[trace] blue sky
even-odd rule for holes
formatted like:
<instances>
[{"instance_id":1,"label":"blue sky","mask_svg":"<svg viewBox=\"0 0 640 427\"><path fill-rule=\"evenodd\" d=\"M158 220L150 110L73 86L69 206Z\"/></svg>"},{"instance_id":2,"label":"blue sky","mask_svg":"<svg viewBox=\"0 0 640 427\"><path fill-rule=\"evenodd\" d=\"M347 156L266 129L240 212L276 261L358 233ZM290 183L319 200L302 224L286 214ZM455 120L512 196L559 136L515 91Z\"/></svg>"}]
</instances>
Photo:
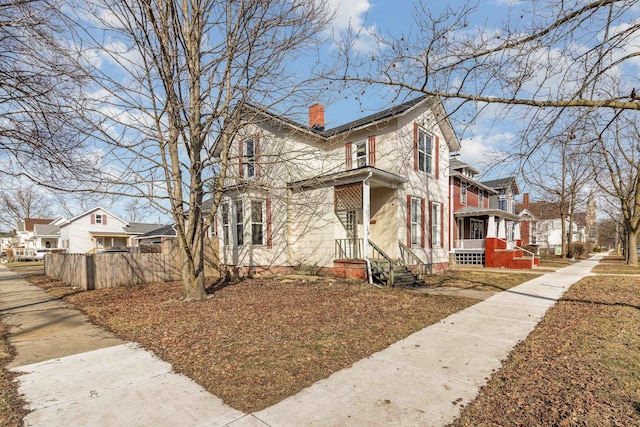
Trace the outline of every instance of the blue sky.
<instances>
[{"instance_id":1,"label":"blue sky","mask_svg":"<svg viewBox=\"0 0 640 427\"><path fill-rule=\"evenodd\" d=\"M412 16L417 1L369 0L329 0L330 6L336 9L336 18L333 24L333 34L346 30L349 25L367 29L362 34L359 46L363 51L373 45L372 39L366 32L374 32L395 34L410 32L415 25ZM511 173L509 165L503 164L499 167L490 167L488 154L500 153L509 144L513 142L516 134L512 121L497 122L486 114L466 129L461 126L456 126L456 121L462 121L463 117L453 117L454 126L462 144L461 156L463 160L473 164L479 169L487 172L488 179ZM352 96L327 106L325 113L326 122L329 127L350 121L390 106L391 96L383 91L369 93L362 104ZM480 0L471 22L476 25L499 26L506 17L510 7L517 6L517 0ZM430 10L437 14L451 3L439 0L428 2ZM451 7L459 7L463 2L453 2ZM495 111L495 107L488 110Z\"/></svg>"}]
</instances>

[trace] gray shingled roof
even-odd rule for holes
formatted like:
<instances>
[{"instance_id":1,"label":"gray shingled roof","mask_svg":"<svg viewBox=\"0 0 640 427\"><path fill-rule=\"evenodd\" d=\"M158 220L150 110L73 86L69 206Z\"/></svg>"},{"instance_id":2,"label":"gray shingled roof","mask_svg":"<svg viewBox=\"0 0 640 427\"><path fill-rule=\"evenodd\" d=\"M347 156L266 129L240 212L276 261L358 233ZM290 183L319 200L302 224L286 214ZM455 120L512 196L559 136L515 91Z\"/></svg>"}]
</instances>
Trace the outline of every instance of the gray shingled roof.
<instances>
[{"instance_id":1,"label":"gray shingled roof","mask_svg":"<svg viewBox=\"0 0 640 427\"><path fill-rule=\"evenodd\" d=\"M173 224L169 224L171 225L166 225L159 228L156 228L145 233L140 236L138 236L142 238L145 237L168 236L175 236L176 232L174 228L173 229Z\"/></svg>"},{"instance_id":2,"label":"gray shingled roof","mask_svg":"<svg viewBox=\"0 0 640 427\"><path fill-rule=\"evenodd\" d=\"M146 233L150 231L155 230L163 226L162 224L146 223L130 223L128 226L124 227L124 231L131 234L141 234Z\"/></svg>"},{"instance_id":3,"label":"gray shingled roof","mask_svg":"<svg viewBox=\"0 0 640 427\"><path fill-rule=\"evenodd\" d=\"M34 227L34 231L36 235L44 236L48 236L59 235L61 229L57 226L48 224L35 224Z\"/></svg>"},{"instance_id":4,"label":"gray shingled roof","mask_svg":"<svg viewBox=\"0 0 640 427\"><path fill-rule=\"evenodd\" d=\"M482 184L492 188L498 189L499 188L505 188L511 185L511 184L515 178L514 176L513 176L505 178L501 178L493 180L481 182Z\"/></svg>"}]
</instances>

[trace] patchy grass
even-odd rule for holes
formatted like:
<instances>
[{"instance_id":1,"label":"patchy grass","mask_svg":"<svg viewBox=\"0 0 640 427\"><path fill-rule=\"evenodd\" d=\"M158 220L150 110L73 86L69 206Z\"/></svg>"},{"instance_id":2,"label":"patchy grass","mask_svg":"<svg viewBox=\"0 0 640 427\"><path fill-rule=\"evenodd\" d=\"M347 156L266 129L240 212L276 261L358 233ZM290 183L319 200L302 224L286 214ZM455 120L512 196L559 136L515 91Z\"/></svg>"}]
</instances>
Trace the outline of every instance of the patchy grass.
<instances>
[{"instance_id":1,"label":"patchy grass","mask_svg":"<svg viewBox=\"0 0 640 427\"><path fill-rule=\"evenodd\" d=\"M22 418L29 412L23 408L27 405L21 398L17 390L17 384L13 381L17 374L4 368L14 357L14 350L10 345L7 338L8 332L7 326L0 322L0 418L0 426L23 426Z\"/></svg>"},{"instance_id":2,"label":"patchy grass","mask_svg":"<svg viewBox=\"0 0 640 427\"><path fill-rule=\"evenodd\" d=\"M587 277L572 287L525 341L517 346L500 369L482 389L477 399L464 409L454 426L499 425L554 425L561 426L580 425L593 426L610 425L615 426L640 425L640 279L629 277L600 277Z\"/></svg>"},{"instance_id":3,"label":"patchy grass","mask_svg":"<svg viewBox=\"0 0 640 427\"><path fill-rule=\"evenodd\" d=\"M174 366L174 370L190 377L231 406L246 412L253 412L269 406L387 346L476 302L467 298L420 295L401 289L378 289L365 284L325 278L311 282L304 279L282 280L260 278L248 280L216 290L204 303L186 303L181 300L183 293L180 282L74 293L64 297L88 315L96 323L112 331L124 339L137 341ZM31 276L31 280L58 294L66 294L57 284Z\"/></svg>"},{"instance_id":4,"label":"patchy grass","mask_svg":"<svg viewBox=\"0 0 640 427\"><path fill-rule=\"evenodd\" d=\"M499 272L494 270L472 269L452 269L426 278L425 281L430 287L453 287L489 291L500 291L508 289L535 278L542 274L531 272L515 272L511 270L507 272Z\"/></svg>"},{"instance_id":5,"label":"patchy grass","mask_svg":"<svg viewBox=\"0 0 640 427\"><path fill-rule=\"evenodd\" d=\"M611 255L604 258L593 270L594 273L609 274L640 274L640 266L634 266L626 264L624 257L615 255Z\"/></svg>"}]
</instances>

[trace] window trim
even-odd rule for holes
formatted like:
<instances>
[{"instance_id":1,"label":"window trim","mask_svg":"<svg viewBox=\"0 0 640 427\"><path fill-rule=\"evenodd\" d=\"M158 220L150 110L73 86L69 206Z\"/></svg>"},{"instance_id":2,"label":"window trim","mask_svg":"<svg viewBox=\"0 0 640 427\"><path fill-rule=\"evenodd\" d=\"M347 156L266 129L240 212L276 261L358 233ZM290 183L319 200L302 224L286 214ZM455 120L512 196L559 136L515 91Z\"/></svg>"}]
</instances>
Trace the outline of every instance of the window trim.
<instances>
[{"instance_id":1,"label":"window trim","mask_svg":"<svg viewBox=\"0 0 640 427\"><path fill-rule=\"evenodd\" d=\"M234 230L235 246L244 246L244 211L243 213L244 205L243 200L239 199L234 201Z\"/></svg>"},{"instance_id":2,"label":"window trim","mask_svg":"<svg viewBox=\"0 0 640 427\"><path fill-rule=\"evenodd\" d=\"M442 234L442 225L441 208L442 204L439 202L431 202L431 209L431 244L433 248L439 248L443 247Z\"/></svg>"},{"instance_id":3,"label":"window trim","mask_svg":"<svg viewBox=\"0 0 640 427\"><path fill-rule=\"evenodd\" d=\"M460 204L463 205L467 205L468 199L468 183L465 182L461 180L460 191Z\"/></svg>"},{"instance_id":4,"label":"window trim","mask_svg":"<svg viewBox=\"0 0 640 427\"><path fill-rule=\"evenodd\" d=\"M265 234L266 227L266 223L265 200L251 200L251 214L250 218L251 226L251 246L266 246L266 232ZM260 235L261 239L260 243L255 243L254 238L254 226L260 225ZM256 204L260 204L260 222L254 221L254 207Z\"/></svg>"},{"instance_id":5,"label":"window trim","mask_svg":"<svg viewBox=\"0 0 640 427\"><path fill-rule=\"evenodd\" d=\"M104 223L102 221L102 214L95 214L95 224L100 224Z\"/></svg>"},{"instance_id":6,"label":"window trim","mask_svg":"<svg viewBox=\"0 0 640 427\"><path fill-rule=\"evenodd\" d=\"M420 230L422 224L420 215L421 213L421 199L416 197L411 197L410 223L411 247L417 247L421 246L422 242Z\"/></svg>"},{"instance_id":7,"label":"window trim","mask_svg":"<svg viewBox=\"0 0 640 427\"><path fill-rule=\"evenodd\" d=\"M434 136L418 125L417 130L416 140L417 160L417 170L429 174L434 175ZM423 144L423 148L421 148L421 143ZM423 164L421 168L421 159ZM430 144L426 144L428 140Z\"/></svg>"},{"instance_id":8,"label":"window trim","mask_svg":"<svg viewBox=\"0 0 640 427\"><path fill-rule=\"evenodd\" d=\"M242 144L243 144L242 162L243 164L243 173L245 178L253 178L257 175L256 171L257 165L256 146L256 142L254 137L250 137L243 140ZM251 150L248 150L250 146Z\"/></svg>"},{"instance_id":9,"label":"window trim","mask_svg":"<svg viewBox=\"0 0 640 427\"><path fill-rule=\"evenodd\" d=\"M231 225L229 203L223 203L220 205L221 213L221 223L222 231L223 245L228 246L232 246L231 237L231 233L230 229Z\"/></svg>"}]
</instances>

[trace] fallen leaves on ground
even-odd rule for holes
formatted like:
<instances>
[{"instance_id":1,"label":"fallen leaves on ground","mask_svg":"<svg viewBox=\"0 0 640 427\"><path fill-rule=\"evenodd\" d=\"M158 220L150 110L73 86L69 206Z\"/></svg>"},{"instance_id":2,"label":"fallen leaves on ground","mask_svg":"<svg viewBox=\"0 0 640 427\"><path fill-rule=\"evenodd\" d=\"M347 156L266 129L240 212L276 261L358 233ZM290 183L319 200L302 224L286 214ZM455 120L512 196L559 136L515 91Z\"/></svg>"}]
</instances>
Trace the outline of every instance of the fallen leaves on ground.
<instances>
[{"instance_id":1,"label":"fallen leaves on ground","mask_svg":"<svg viewBox=\"0 0 640 427\"><path fill-rule=\"evenodd\" d=\"M508 289L535 278L541 275L540 273L530 272L519 272L509 271L501 272L492 270L476 269L452 269L445 272L423 278L425 282L429 287L453 287L486 291L500 291Z\"/></svg>"},{"instance_id":2,"label":"fallen leaves on ground","mask_svg":"<svg viewBox=\"0 0 640 427\"><path fill-rule=\"evenodd\" d=\"M18 375L17 373L7 370L4 366L11 361L14 355L13 350L9 343L7 338L8 332L7 326L0 322L0 419L0 426L23 426L22 418L29 412L23 408L26 404L17 391L18 384L14 380Z\"/></svg>"},{"instance_id":3,"label":"fallen leaves on ground","mask_svg":"<svg viewBox=\"0 0 640 427\"><path fill-rule=\"evenodd\" d=\"M138 342L172 364L175 371L187 375L231 406L246 412L253 412L265 408L431 324L476 302L458 297L420 295L402 289L380 289L358 282L323 279L317 281L256 278L219 289L204 302L188 303L181 300L184 290L179 282L75 293L64 298L90 316L92 320L125 339Z\"/></svg>"},{"instance_id":4,"label":"fallen leaves on ground","mask_svg":"<svg viewBox=\"0 0 640 427\"><path fill-rule=\"evenodd\" d=\"M640 425L640 278L600 277L585 278L569 290L561 301L553 308L525 341L517 346L500 369L482 389L478 397L462 413L454 426L501 425L546 425L569 426L577 425L598 426L606 425L617 426Z\"/></svg>"}]
</instances>

